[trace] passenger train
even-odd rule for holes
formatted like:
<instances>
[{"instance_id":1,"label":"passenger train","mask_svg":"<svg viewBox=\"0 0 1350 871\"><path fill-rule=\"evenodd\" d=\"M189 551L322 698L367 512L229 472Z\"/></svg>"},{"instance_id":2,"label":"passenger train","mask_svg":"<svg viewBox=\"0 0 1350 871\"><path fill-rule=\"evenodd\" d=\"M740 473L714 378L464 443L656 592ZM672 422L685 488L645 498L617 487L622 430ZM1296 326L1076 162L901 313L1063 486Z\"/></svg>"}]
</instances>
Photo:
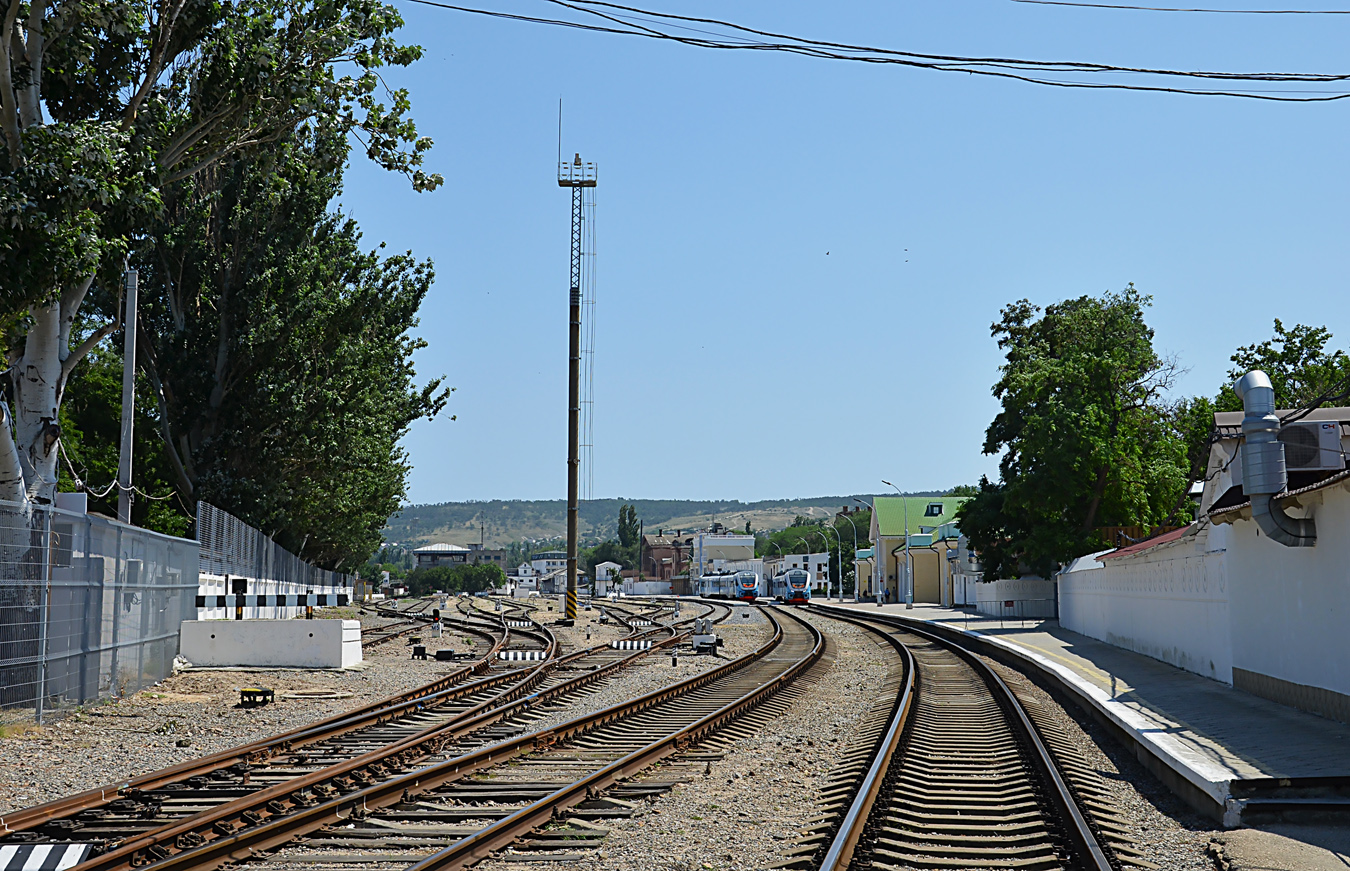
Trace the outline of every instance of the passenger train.
<instances>
[{"instance_id":1,"label":"passenger train","mask_svg":"<svg viewBox=\"0 0 1350 871\"><path fill-rule=\"evenodd\" d=\"M738 599L753 603L759 594L760 578L755 571L741 571L733 574L704 575L697 581L697 595L703 598L722 599Z\"/></svg>"},{"instance_id":2,"label":"passenger train","mask_svg":"<svg viewBox=\"0 0 1350 871\"><path fill-rule=\"evenodd\" d=\"M779 574L772 579L770 590L770 595L778 601L788 603L805 603L810 601L810 576L808 571L799 568L795 568Z\"/></svg>"}]
</instances>

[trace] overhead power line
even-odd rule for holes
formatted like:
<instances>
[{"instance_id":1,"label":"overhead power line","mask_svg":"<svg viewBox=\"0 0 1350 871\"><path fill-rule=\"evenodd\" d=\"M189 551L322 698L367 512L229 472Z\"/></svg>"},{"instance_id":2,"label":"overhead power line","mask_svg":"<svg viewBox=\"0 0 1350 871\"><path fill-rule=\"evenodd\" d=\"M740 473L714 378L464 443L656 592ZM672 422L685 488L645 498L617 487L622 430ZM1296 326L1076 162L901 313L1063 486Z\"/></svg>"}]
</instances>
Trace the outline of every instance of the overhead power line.
<instances>
[{"instance_id":1,"label":"overhead power line","mask_svg":"<svg viewBox=\"0 0 1350 871\"><path fill-rule=\"evenodd\" d=\"M707 49L784 52L819 59L893 65L1011 79L1051 87L1144 91L1209 96L1223 96L1286 102L1324 102L1350 98L1349 74L1183 70L1122 66L1082 61L1040 61L1014 58L940 55L811 39L766 31L716 19L684 16L594 0L542 0L581 16L581 20L524 15L430 0L411 0L419 4L495 18L596 32L661 40ZM1248 82L1268 83L1273 87L1242 89L1230 86L1204 87L1201 83L1210 81L1227 83ZM1320 85L1324 88L1297 88L1293 85Z\"/></svg>"},{"instance_id":2,"label":"overhead power line","mask_svg":"<svg viewBox=\"0 0 1350 871\"><path fill-rule=\"evenodd\" d=\"M1350 15L1350 10L1267 9L1198 8L1127 5L1075 2L1068 0L1013 0L1013 2L1041 5L1096 9L1188 13L1254 15Z\"/></svg>"}]
</instances>

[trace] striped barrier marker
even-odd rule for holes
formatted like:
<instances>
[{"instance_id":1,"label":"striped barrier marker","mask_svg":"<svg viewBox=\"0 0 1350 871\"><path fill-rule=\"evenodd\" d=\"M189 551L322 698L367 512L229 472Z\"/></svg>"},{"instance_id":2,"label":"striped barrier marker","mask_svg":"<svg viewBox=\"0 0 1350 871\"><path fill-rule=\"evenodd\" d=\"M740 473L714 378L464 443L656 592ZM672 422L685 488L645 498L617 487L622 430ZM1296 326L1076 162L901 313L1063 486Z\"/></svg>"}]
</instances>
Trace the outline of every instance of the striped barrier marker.
<instances>
[{"instance_id":1,"label":"striped barrier marker","mask_svg":"<svg viewBox=\"0 0 1350 871\"><path fill-rule=\"evenodd\" d=\"M545 651L537 650L506 650L498 652L498 659L504 661L540 661L546 658Z\"/></svg>"},{"instance_id":2,"label":"striped barrier marker","mask_svg":"<svg viewBox=\"0 0 1350 871\"><path fill-rule=\"evenodd\" d=\"M571 621L575 621L577 617L577 608L578 602L577 593L575 587L569 584L566 594L565 603L565 619Z\"/></svg>"},{"instance_id":3,"label":"striped barrier marker","mask_svg":"<svg viewBox=\"0 0 1350 871\"><path fill-rule=\"evenodd\" d=\"M513 628L530 628L535 625L530 621L506 620L506 626Z\"/></svg>"},{"instance_id":4,"label":"striped barrier marker","mask_svg":"<svg viewBox=\"0 0 1350 871\"><path fill-rule=\"evenodd\" d=\"M624 640L615 640L610 643L611 649L622 650L647 650L652 648L652 641Z\"/></svg>"},{"instance_id":5,"label":"striped barrier marker","mask_svg":"<svg viewBox=\"0 0 1350 871\"><path fill-rule=\"evenodd\" d=\"M22 844L0 846L0 871L64 871L87 858L92 848L91 844Z\"/></svg>"},{"instance_id":6,"label":"striped barrier marker","mask_svg":"<svg viewBox=\"0 0 1350 871\"><path fill-rule=\"evenodd\" d=\"M638 618L628 621L630 626L653 626L653 620Z\"/></svg>"},{"instance_id":7,"label":"striped barrier marker","mask_svg":"<svg viewBox=\"0 0 1350 871\"><path fill-rule=\"evenodd\" d=\"M271 607L307 607L346 606L349 602L349 594L277 594L241 595L231 594L227 595L199 595L195 597L195 607L200 608Z\"/></svg>"}]
</instances>

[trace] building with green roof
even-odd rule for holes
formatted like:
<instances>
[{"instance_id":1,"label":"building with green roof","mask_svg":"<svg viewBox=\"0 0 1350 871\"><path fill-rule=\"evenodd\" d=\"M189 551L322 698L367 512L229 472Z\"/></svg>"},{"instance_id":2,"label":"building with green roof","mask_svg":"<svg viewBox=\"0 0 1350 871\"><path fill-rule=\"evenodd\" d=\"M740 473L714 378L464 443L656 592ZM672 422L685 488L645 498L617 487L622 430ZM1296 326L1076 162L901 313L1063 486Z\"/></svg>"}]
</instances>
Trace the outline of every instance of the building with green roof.
<instances>
[{"instance_id":1,"label":"building with green roof","mask_svg":"<svg viewBox=\"0 0 1350 871\"><path fill-rule=\"evenodd\" d=\"M871 578L860 578L862 596L874 597L878 588L883 600L889 602L903 601L904 554L907 533L914 580L914 602L938 604L944 602L943 589L946 573L946 551L955 546L959 533L954 522L955 511L970 497L895 497L875 497L869 536L874 543L873 573Z\"/></svg>"}]
</instances>

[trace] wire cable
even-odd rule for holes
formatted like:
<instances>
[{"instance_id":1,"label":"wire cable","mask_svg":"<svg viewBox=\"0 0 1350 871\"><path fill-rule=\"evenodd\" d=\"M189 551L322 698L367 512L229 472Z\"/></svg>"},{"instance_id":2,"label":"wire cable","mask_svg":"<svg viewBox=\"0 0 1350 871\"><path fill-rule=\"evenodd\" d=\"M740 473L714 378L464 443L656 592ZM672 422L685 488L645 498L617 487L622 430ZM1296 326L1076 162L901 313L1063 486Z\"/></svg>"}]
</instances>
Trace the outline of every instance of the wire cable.
<instances>
[{"instance_id":1,"label":"wire cable","mask_svg":"<svg viewBox=\"0 0 1350 871\"><path fill-rule=\"evenodd\" d=\"M422 5L513 21L675 42L694 47L723 50L784 52L819 59L898 65L929 70L1006 78L1045 86L1082 89L1127 90L1209 96L1223 96L1282 102L1328 102L1350 97L1346 84L1350 75L1279 72L1230 72L1206 70L1181 70L1120 66L1081 61L1039 61L1002 57L976 57L929 54L797 37L744 26L721 20L664 13L597 0L542 0L552 5L599 20L591 22L511 13L430 0L411 0ZM1275 86L1265 90L1205 87L1185 83L1212 80L1218 82L1267 82ZM1340 86L1329 90L1295 90L1277 86L1299 83ZM1160 78L1163 82L1117 81L1100 80L1105 75ZM688 25L722 28L730 33L701 30ZM1083 80L1051 77L1066 75L1086 76Z\"/></svg>"},{"instance_id":2,"label":"wire cable","mask_svg":"<svg viewBox=\"0 0 1350 871\"><path fill-rule=\"evenodd\" d=\"M1350 15L1350 10L1267 9L1248 10L1229 8L1206 8L1164 7L1073 2L1069 0L1012 0L1012 2L1040 5L1112 10L1188 13L1252 15Z\"/></svg>"}]
</instances>

